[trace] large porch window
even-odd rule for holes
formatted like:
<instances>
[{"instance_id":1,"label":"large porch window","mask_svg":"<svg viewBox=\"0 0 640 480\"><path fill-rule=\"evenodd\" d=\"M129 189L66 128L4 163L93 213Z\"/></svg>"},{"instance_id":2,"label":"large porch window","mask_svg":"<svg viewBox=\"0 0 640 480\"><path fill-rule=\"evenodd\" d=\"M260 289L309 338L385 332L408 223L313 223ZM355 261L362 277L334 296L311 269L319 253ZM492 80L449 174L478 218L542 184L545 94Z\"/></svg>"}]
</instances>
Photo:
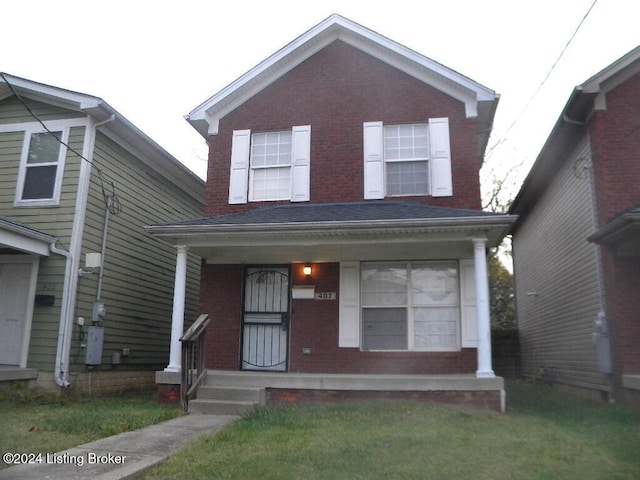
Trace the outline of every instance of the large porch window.
<instances>
[{"instance_id":1,"label":"large porch window","mask_svg":"<svg viewBox=\"0 0 640 480\"><path fill-rule=\"evenodd\" d=\"M364 350L406 350L429 351L454 351L460 348L459 334L460 314L459 275L457 262L418 262L362 263L361 270L362 346Z\"/></svg>"}]
</instances>

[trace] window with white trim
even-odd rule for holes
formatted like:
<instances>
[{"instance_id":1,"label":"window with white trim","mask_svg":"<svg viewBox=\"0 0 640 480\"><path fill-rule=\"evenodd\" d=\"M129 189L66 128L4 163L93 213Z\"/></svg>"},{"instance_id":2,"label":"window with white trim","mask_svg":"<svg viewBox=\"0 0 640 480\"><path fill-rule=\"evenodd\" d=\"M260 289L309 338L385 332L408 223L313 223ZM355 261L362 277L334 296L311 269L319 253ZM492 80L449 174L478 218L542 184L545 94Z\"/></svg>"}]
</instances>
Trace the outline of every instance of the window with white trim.
<instances>
[{"instance_id":1,"label":"window with white trim","mask_svg":"<svg viewBox=\"0 0 640 480\"><path fill-rule=\"evenodd\" d=\"M362 263L360 288L362 320L362 350L406 350L429 351L454 351L460 349L460 309L459 274L457 262L395 262L391 263Z\"/></svg>"},{"instance_id":2,"label":"window with white trim","mask_svg":"<svg viewBox=\"0 0 640 480\"><path fill-rule=\"evenodd\" d=\"M292 143L292 131L281 131L279 132L253 133L251 139L250 171L249 186L249 200L254 201L285 200L290 199L291 185Z\"/></svg>"},{"instance_id":3,"label":"window with white trim","mask_svg":"<svg viewBox=\"0 0 640 480\"><path fill-rule=\"evenodd\" d=\"M386 195L391 196L416 195L426 195L430 193L429 172L428 162L429 158L429 135L427 123L396 125L384 125L384 151L386 186Z\"/></svg>"},{"instance_id":4,"label":"window with white trim","mask_svg":"<svg viewBox=\"0 0 640 480\"><path fill-rule=\"evenodd\" d=\"M434 197L452 196L453 192L448 118L429 118L427 122L418 123L385 125L380 121L363 123L364 181L364 199L380 199L391 196L430 195Z\"/></svg>"},{"instance_id":5,"label":"window with white trim","mask_svg":"<svg viewBox=\"0 0 640 480\"><path fill-rule=\"evenodd\" d=\"M65 129L57 131L33 130L25 132L25 136L20 166L16 196L16 205L57 205L59 201L66 152L66 148L62 143L68 143L69 129Z\"/></svg>"},{"instance_id":6,"label":"window with white trim","mask_svg":"<svg viewBox=\"0 0 640 480\"><path fill-rule=\"evenodd\" d=\"M310 138L311 126L294 126L291 130L253 133L249 130L237 130L233 132L229 193L229 204L247 203L247 201L268 201L289 200L293 202L308 201L310 197Z\"/></svg>"}]
</instances>

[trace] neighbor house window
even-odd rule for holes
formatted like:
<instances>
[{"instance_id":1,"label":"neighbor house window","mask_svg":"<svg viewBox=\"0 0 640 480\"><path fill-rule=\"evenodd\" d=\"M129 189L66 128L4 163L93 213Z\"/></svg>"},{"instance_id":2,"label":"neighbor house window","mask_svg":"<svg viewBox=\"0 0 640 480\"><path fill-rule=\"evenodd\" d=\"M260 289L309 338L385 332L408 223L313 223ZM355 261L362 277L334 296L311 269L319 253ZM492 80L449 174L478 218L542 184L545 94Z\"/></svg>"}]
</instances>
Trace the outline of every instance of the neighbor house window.
<instances>
[{"instance_id":1,"label":"neighbor house window","mask_svg":"<svg viewBox=\"0 0 640 480\"><path fill-rule=\"evenodd\" d=\"M384 127L384 153L386 184L386 195L391 196L416 195L426 195L430 193L429 170L429 135L427 122L418 124L400 125L389 125Z\"/></svg>"},{"instance_id":2,"label":"neighbor house window","mask_svg":"<svg viewBox=\"0 0 640 480\"><path fill-rule=\"evenodd\" d=\"M362 263L361 270L362 346L364 350L398 350L451 351L459 349L459 328L460 320L458 267L456 262L400 262L396 263Z\"/></svg>"},{"instance_id":3,"label":"neighbor house window","mask_svg":"<svg viewBox=\"0 0 640 480\"><path fill-rule=\"evenodd\" d=\"M288 130L253 133L249 130L235 130L233 133L230 172L229 197L229 204L240 204L249 201L268 201L289 200L293 202L310 201L310 144L311 126L305 126L295 126Z\"/></svg>"},{"instance_id":4,"label":"neighbor house window","mask_svg":"<svg viewBox=\"0 0 640 480\"><path fill-rule=\"evenodd\" d=\"M60 192L66 149L61 142L68 143L68 130L47 132L43 131L26 131L20 168L16 201L16 205L54 205L59 203Z\"/></svg>"},{"instance_id":5,"label":"neighbor house window","mask_svg":"<svg viewBox=\"0 0 640 480\"><path fill-rule=\"evenodd\" d=\"M250 193L249 198L253 201L286 200L290 199L291 185L292 145L292 132L288 131L259 133L252 134L251 142L250 173L249 185Z\"/></svg>"}]
</instances>

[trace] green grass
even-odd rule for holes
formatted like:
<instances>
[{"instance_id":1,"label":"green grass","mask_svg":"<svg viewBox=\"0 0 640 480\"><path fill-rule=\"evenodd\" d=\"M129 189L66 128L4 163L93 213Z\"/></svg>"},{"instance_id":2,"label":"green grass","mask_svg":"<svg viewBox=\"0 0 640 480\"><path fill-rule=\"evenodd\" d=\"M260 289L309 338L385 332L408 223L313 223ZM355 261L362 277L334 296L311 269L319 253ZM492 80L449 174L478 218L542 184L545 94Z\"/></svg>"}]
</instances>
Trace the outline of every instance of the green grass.
<instances>
[{"instance_id":1,"label":"green grass","mask_svg":"<svg viewBox=\"0 0 640 480\"><path fill-rule=\"evenodd\" d=\"M265 408L254 411L218 433L195 441L158 467L146 473L145 479L250 479L463 479L640 479L640 412L581 400L540 387L512 381L508 385L508 414L499 414L425 403L407 402L361 402L320 405L299 405Z\"/></svg>"},{"instance_id":2,"label":"green grass","mask_svg":"<svg viewBox=\"0 0 640 480\"><path fill-rule=\"evenodd\" d=\"M151 391L138 392L83 400L75 399L39 390L29 390L21 388L14 388L0 392L0 444L2 452L37 453L52 453L98 439L127 431L134 430L179 416L183 413L178 407L159 404L155 392ZM0 461L0 469L8 467Z\"/></svg>"}]
</instances>

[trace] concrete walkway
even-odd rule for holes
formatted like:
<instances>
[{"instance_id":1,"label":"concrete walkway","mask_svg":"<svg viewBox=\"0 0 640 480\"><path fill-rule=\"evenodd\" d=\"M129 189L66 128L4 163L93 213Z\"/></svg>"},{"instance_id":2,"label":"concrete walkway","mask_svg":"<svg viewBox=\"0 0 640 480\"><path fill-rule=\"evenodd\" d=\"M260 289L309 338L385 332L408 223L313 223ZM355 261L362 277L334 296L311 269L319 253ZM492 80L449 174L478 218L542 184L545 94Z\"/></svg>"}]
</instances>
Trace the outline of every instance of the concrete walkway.
<instances>
[{"instance_id":1,"label":"concrete walkway","mask_svg":"<svg viewBox=\"0 0 640 480\"><path fill-rule=\"evenodd\" d=\"M174 453L188 442L202 435L215 432L240 417L227 415L190 414L138 430L124 433L85 444L57 453L42 453L38 463L14 466L0 470L0 480L40 480L44 479L77 480L85 479L100 480L116 480L134 478L149 468L159 463Z\"/></svg>"}]
</instances>

